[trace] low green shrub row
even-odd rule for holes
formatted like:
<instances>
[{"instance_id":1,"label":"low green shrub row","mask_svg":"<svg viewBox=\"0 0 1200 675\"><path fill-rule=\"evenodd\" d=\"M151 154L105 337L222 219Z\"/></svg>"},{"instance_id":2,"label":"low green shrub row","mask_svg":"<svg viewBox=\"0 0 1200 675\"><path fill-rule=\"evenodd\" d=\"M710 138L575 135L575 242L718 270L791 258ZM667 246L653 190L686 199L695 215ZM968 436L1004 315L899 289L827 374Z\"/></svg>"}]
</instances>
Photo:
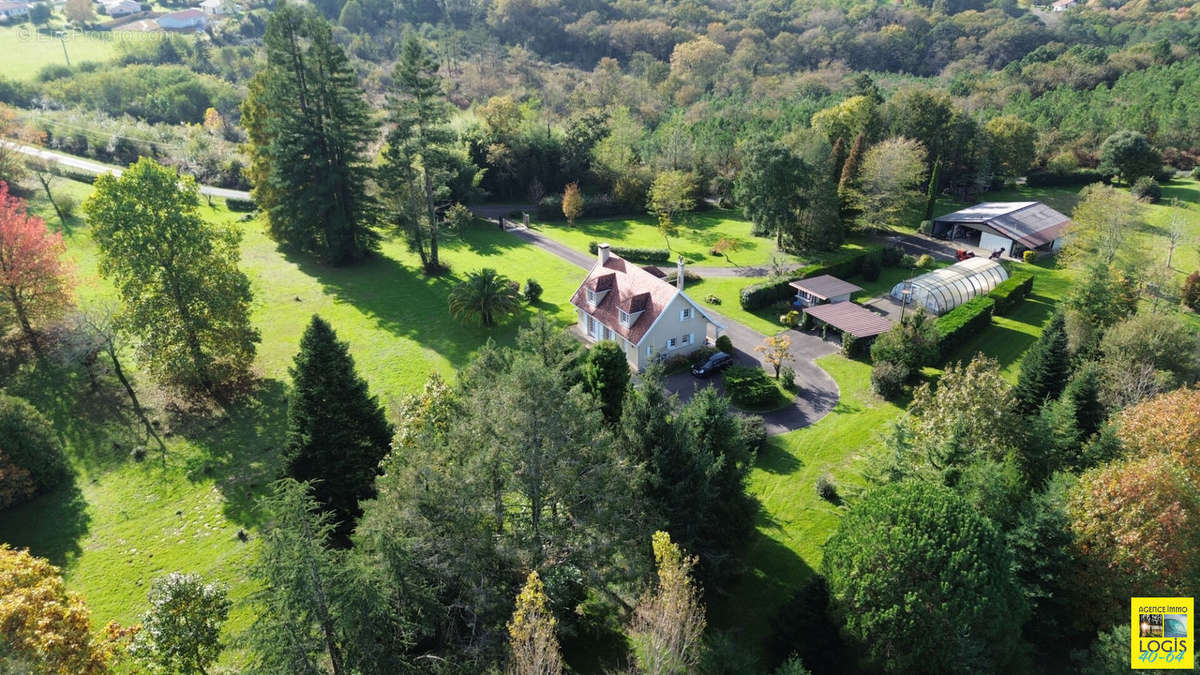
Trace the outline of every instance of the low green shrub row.
<instances>
[{"instance_id":1,"label":"low green shrub row","mask_svg":"<svg viewBox=\"0 0 1200 675\"><path fill-rule=\"evenodd\" d=\"M779 395L778 389L767 374L760 368L734 365L727 369L724 376L725 389L734 404L743 407L764 407L776 402Z\"/></svg>"},{"instance_id":2,"label":"low green shrub row","mask_svg":"<svg viewBox=\"0 0 1200 675\"><path fill-rule=\"evenodd\" d=\"M1007 315L1016 309L1031 292L1033 284L1034 275L1024 272L1018 272L992 290L989 295L995 302L994 314L1001 316Z\"/></svg>"},{"instance_id":3,"label":"low green shrub row","mask_svg":"<svg viewBox=\"0 0 1200 675\"><path fill-rule=\"evenodd\" d=\"M938 352L940 360L944 360L958 347L990 324L996 301L989 296L980 296L966 302L940 317L937 321L936 327L938 332Z\"/></svg>"},{"instance_id":4,"label":"low green shrub row","mask_svg":"<svg viewBox=\"0 0 1200 675\"><path fill-rule=\"evenodd\" d=\"M636 262L655 263L667 263L671 262L671 251L664 249L658 249L612 246L610 250L614 254L628 260ZM597 253L598 246L598 242L592 240L589 244L589 251L593 254Z\"/></svg>"},{"instance_id":5,"label":"low green shrub row","mask_svg":"<svg viewBox=\"0 0 1200 675\"><path fill-rule=\"evenodd\" d=\"M826 274L841 278L846 278L857 275L865 268L877 268L881 266L883 257L883 249L879 247L872 247L864 249L846 252L825 263L806 266L797 270L793 274L744 287L740 294L740 302L743 309L751 311L770 306L795 295L795 291L789 284L793 281Z\"/></svg>"}]
</instances>

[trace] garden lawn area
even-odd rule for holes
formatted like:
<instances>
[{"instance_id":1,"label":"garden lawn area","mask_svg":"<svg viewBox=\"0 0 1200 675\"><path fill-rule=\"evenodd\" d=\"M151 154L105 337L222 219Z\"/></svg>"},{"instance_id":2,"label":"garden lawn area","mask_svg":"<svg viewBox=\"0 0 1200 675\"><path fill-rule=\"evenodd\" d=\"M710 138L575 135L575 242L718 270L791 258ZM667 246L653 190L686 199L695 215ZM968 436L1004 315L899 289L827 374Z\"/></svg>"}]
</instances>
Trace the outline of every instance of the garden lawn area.
<instances>
[{"instance_id":1,"label":"garden lawn area","mask_svg":"<svg viewBox=\"0 0 1200 675\"><path fill-rule=\"evenodd\" d=\"M0 53L5 54L3 75L9 79L31 81L44 66L51 65L66 65L62 41L50 34L35 32L28 23L14 26L0 26ZM67 32L65 41L67 54L72 66L85 62L108 62L116 53L116 41L122 39L122 31L107 32L94 30L86 32Z\"/></svg>"},{"instance_id":2,"label":"garden lawn area","mask_svg":"<svg viewBox=\"0 0 1200 675\"><path fill-rule=\"evenodd\" d=\"M741 581L709 609L715 627L733 631L753 649L760 659L765 659L764 645L771 631L773 615L814 572L820 572L823 545L836 530L842 507L817 496L816 479L828 473L843 498L852 497L866 486L864 474L872 450L878 447L890 423L901 415L907 402L891 403L870 392L870 364L835 354L816 361L834 378L840 389L840 400L831 412L811 426L769 439L748 480L748 491L761 502L757 530L742 558L748 569ZM1053 305L1067 293L1072 273L1051 267L1019 264L1015 268L1035 273L1033 292L1011 316L993 318L993 326L963 346L951 359L969 358L979 351L998 359L1006 376L1015 380L1021 354L1035 341L1052 315ZM928 367L923 373L926 379L936 378L940 370Z\"/></svg>"},{"instance_id":3,"label":"garden lawn area","mask_svg":"<svg viewBox=\"0 0 1200 675\"><path fill-rule=\"evenodd\" d=\"M670 238L672 259L681 254L689 264L707 267L738 267L766 265L776 252L774 239L751 235L751 222L742 219L738 210L713 210L681 215L677 235ZM589 242L608 243L615 247L667 249L667 243L659 232L656 218L647 215L639 217L577 220L574 228L565 222L540 223L535 226L538 232L576 250L589 252ZM732 239L737 245L725 256L711 255L711 247L723 238ZM795 257L780 252L777 256L780 262L794 261Z\"/></svg>"},{"instance_id":4,"label":"garden lawn area","mask_svg":"<svg viewBox=\"0 0 1200 675\"><path fill-rule=\"evenodd\" d=\"M416 259L397 238L385 241L381 255L363 265L332 269L306 258L283 255L266 235L262 222L250 219L243 227L242 266L254 288L253 319L263 335L255 365L258 381L223 415L160 392L136 367L132 353L123 358L142 399L168 432L165 464L152 444L146 461L131 461L130 449L145 442L129 413L127 399L111 376L93 393L82 370L26 365L6 383L9 393L26 397L53 421L77 472L74 485L0 514L0 540L46 557L63 568L68 588L86 596L97 629L110 620L133 624L146 607L145 595L151 579L171 571L195 571L228 584L235 606L225 632L229 639L249 626L253 615L243 601L253 590L246 576L261 519L253 502L279 474L286 418L287 371L311 314L320 313L350 345L360 373L386 407L419 389L431 372L450 378L488 338L511 345L519 326L542 310L564 325L575 318L567 300L586 273L514 237L483 226L443 243L442 254L453 276L429 280L417 271ZM463 325L447 316L447 297L456 277L486 265L522 283L532 275L545 287L544 301L495 329ZM74 219L65 230L69 256L76 261L80 303L113 297L112 287L97 275L97 252L85 223ZM204 217L227 223L241 218L218 201L216 208L201 206ZM54 192L83 198L92 186L59 179ZM31 210L59 226L40 190L31 194ZM222 664L236 670L246 656L233 648L222 657ZM239 529L248 533L248 544L238 540Z\"/></svg>"}]
</instances>

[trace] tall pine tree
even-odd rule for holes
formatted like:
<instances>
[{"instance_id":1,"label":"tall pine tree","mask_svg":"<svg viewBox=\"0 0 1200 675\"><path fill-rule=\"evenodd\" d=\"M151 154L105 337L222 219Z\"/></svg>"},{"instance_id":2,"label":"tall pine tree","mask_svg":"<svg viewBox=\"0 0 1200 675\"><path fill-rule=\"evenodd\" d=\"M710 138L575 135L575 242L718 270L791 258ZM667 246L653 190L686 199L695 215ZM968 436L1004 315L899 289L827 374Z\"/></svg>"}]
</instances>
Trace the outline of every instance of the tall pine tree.
<instances>
[{"instance_id":1,"label":"tall pine tree","mask_svg":"<svg viewBox=\"0 0 1200 675\"><path fill-rule=\"evenodd\" d=\"M1025 414L1032 414L1038 411L1047 400L1056 398L1062 391L1070 374L1070 358L1063 314L1060 312L1055 314L1037 342L1028 351L1023 358L1017 384L1014 391L1019 411Z\"/></svg>"},{"instance_id":2,"label":"tall pine tree","mask_svg":"<svg viewBox=\"0 0 1200 675\"><path fill-rule=\"evenodd\" d=\"M860 132L855 138L842 168L837 187L840 206L839 213L841 220L845 223L849 223L857 213L853 205L852 195L857 185L859 171L867 149L866 135Z\"/></svg>"},{"instance_id":3,"label":"tall pine tree","mask_svg":"<svg viewBox=\"0 0 1200 675\"><path fill-rule=\"evenodd\" d=\"M447 147L452 138L448 126L450 107L441 86L436 58L416 34L410 32L405 39L393 75L390 122L392 129L388 135L380 177L397 202L392 209L392 219L406 231L410 247L420 255L424 268L435 273L441 269L438 247L439 232L436 212L437 184L444 184L447 172L452 163ZM416 196L420 206L415 209L409 195Z\"/></svg>"},{"instance_id":4,"label":"tall pine tree","mask_svg":"<svg viewBox=\"0 0 1200 675\"><path fill-rule=\"evenodd\" d=\"M374 496L374 481L379 472L379 464L388 451L393 431L375 397L369 394L366 382L357 375L347 344L339 341L331 326L315 314L304 335L291 372L294 388L289 402L287 439L285 453L287 475L299 481L313 481L314 495L323 508L333 514L339 535L349 534L361 513L359 501Z\"/></svg>"},{"instance_id":5,"label":"tall pine tree","mask_svg":"<svg viewBox=\"0 0 1200 675\"><path fill-rule=\"evenodd\" d=\"M1099 370L1094 362L1088 362L1080 366L1065 387L1060 400L1070 408L1082 440L1087 440L1100 430L1107 418L1106 408L1100 400Z\"/></svg>"},{"instance_id":6,"label":"tall pine tree","mask_svg":"<svg viewBox=\"0 0 1200 675\"><path fill-rule=\"evenodd\" d=\"M369 169L364 152L377 133L362 91L343 50L334 42L329 24L310 7L283 4L271 14L264 37L267 65L249 86L249 96L243 105L251 158L250 178L256 180L255 195L263 199L270 232L279 242L317 254L332 264L346 264L360 259L377 246L378 236L371 228L376 214L375 203L365 190Z\"/></svg>"}]
</instances>

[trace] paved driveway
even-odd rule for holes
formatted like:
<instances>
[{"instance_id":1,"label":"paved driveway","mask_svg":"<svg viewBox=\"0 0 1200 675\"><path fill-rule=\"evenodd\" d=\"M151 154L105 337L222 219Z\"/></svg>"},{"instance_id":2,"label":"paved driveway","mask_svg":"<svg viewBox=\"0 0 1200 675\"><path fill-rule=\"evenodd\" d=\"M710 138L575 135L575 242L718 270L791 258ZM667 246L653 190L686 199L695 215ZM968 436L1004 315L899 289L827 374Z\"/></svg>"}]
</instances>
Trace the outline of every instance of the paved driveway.
<instances>
[{"instance_id":1,"label":"paved driveway","mask_svg":"<svg viewBox=\"0 0 1200 675\"><path fill-rule=\"evenodd\" d=\"M839 398L839 390L835 381L823 370L814 363L814 359L839 351L840 345L799 331L789 330L788 334L792 341L791 351L793 358L791 365L796 374L797 396L793 404L780 410L761 415L769 435L777 435L809 425L821 418L835 406ZM773 374L771 367L762 362L754 348L762 343L763 336L743 325L726 321L726 334L730 336L735 348L735 362L749 366L760 365ZM669 376L665 384L668 389L677 394L682 402L688 401L699 389L712 386L724 394L723 376L719 375L706 379L699 379L686 372Z\"/></svg>"}]
</instances>

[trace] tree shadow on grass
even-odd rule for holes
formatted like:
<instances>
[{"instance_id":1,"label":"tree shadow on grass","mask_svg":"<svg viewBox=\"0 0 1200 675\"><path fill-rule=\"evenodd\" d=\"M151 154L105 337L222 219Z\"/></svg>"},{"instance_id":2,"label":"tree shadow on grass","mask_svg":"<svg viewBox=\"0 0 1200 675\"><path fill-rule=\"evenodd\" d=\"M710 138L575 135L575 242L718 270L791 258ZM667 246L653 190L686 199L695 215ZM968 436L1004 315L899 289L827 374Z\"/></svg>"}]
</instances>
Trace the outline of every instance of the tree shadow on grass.
<instances>
[{"instance_id":1,"label":"tree shadow on grass","mask_svg":"<svg viewBox=\"0 0 1200 675\"><path fill-rule=\"evenodd\" d=\"M281 451L285 441L287 421L287 387L279 380L269 379L258 381L219 417L194 414L178 409L170 410L172 428L200 450L183 458L183 467L189 480L200 481L212 479L223 497L225 518L243 527L255 527L262 521L256 505L257 500L282 473Z\"/></svg>"},{"instance_id":2,"label":"tree shadow on grass","mask_svg":"<svg viewBox=\"0 0 1200 675\"><path fill-rule=\"evenodd\" d=\"M471 269L457 269L446 275L431 277L390 257L376 256L354 267L336 268L323 265L308 257L284 252L285 257L322 285L324 291L339 301L351 305L368 317L380 328L396 336L410 339L457 365L464 364L477 349L491 339L502 345L512 344L518 328L539 312L556 315L562 305L543 300L533 308L523 303L517 315L492 328L459 321L448 315L448 298L453 288ZM478 241L474 236L460 245L476 252L528 246L515 237L497 232ZM423 363L397 364L401 367L428 367ZM379 392L384 395L395 392Z\"/></svg>"},{"instance_id":3,"label":"tree shadow on grass","mask_svg":"<svg viewBox=\"0 0 1200 675\"><path fill-rule=\"evenodd\" d=\"M6 543L15 548L28 548L33 555L46 558L55 565L61 567L67 566L82 553L81 540L89 532L90 520L86 502L73 478L65 484L28 502L0 512L0 542Z\"/></svg>"},{"instance_id":4,"label":"tree shadow on grass","mask_svg":"<svg viewBox=\"0 0 1200 675\"><path fill-rule=\"evenodd\" d=\"M772 474L785 475L795 472L804 466L804 462L786 449L781 443L773 442L767 442L759 451L756 463L756 467Z\"/></svg>"},{"instance_id":5,"label":"tree shadow on grass","mask_svg":"<svg viewBox=\"0 0 1200 675\"><path fill-rule=\"evenodd\" d=\"M1186 206L1186 203L1200 203L1200 187L1193 183L1184 184L1177 181L1172 181L1162 185L1162 197L1159 203L1169 205L1171 199L1174 198L1184 203L1180 206Z\"/></svg>"}]
</instances>

